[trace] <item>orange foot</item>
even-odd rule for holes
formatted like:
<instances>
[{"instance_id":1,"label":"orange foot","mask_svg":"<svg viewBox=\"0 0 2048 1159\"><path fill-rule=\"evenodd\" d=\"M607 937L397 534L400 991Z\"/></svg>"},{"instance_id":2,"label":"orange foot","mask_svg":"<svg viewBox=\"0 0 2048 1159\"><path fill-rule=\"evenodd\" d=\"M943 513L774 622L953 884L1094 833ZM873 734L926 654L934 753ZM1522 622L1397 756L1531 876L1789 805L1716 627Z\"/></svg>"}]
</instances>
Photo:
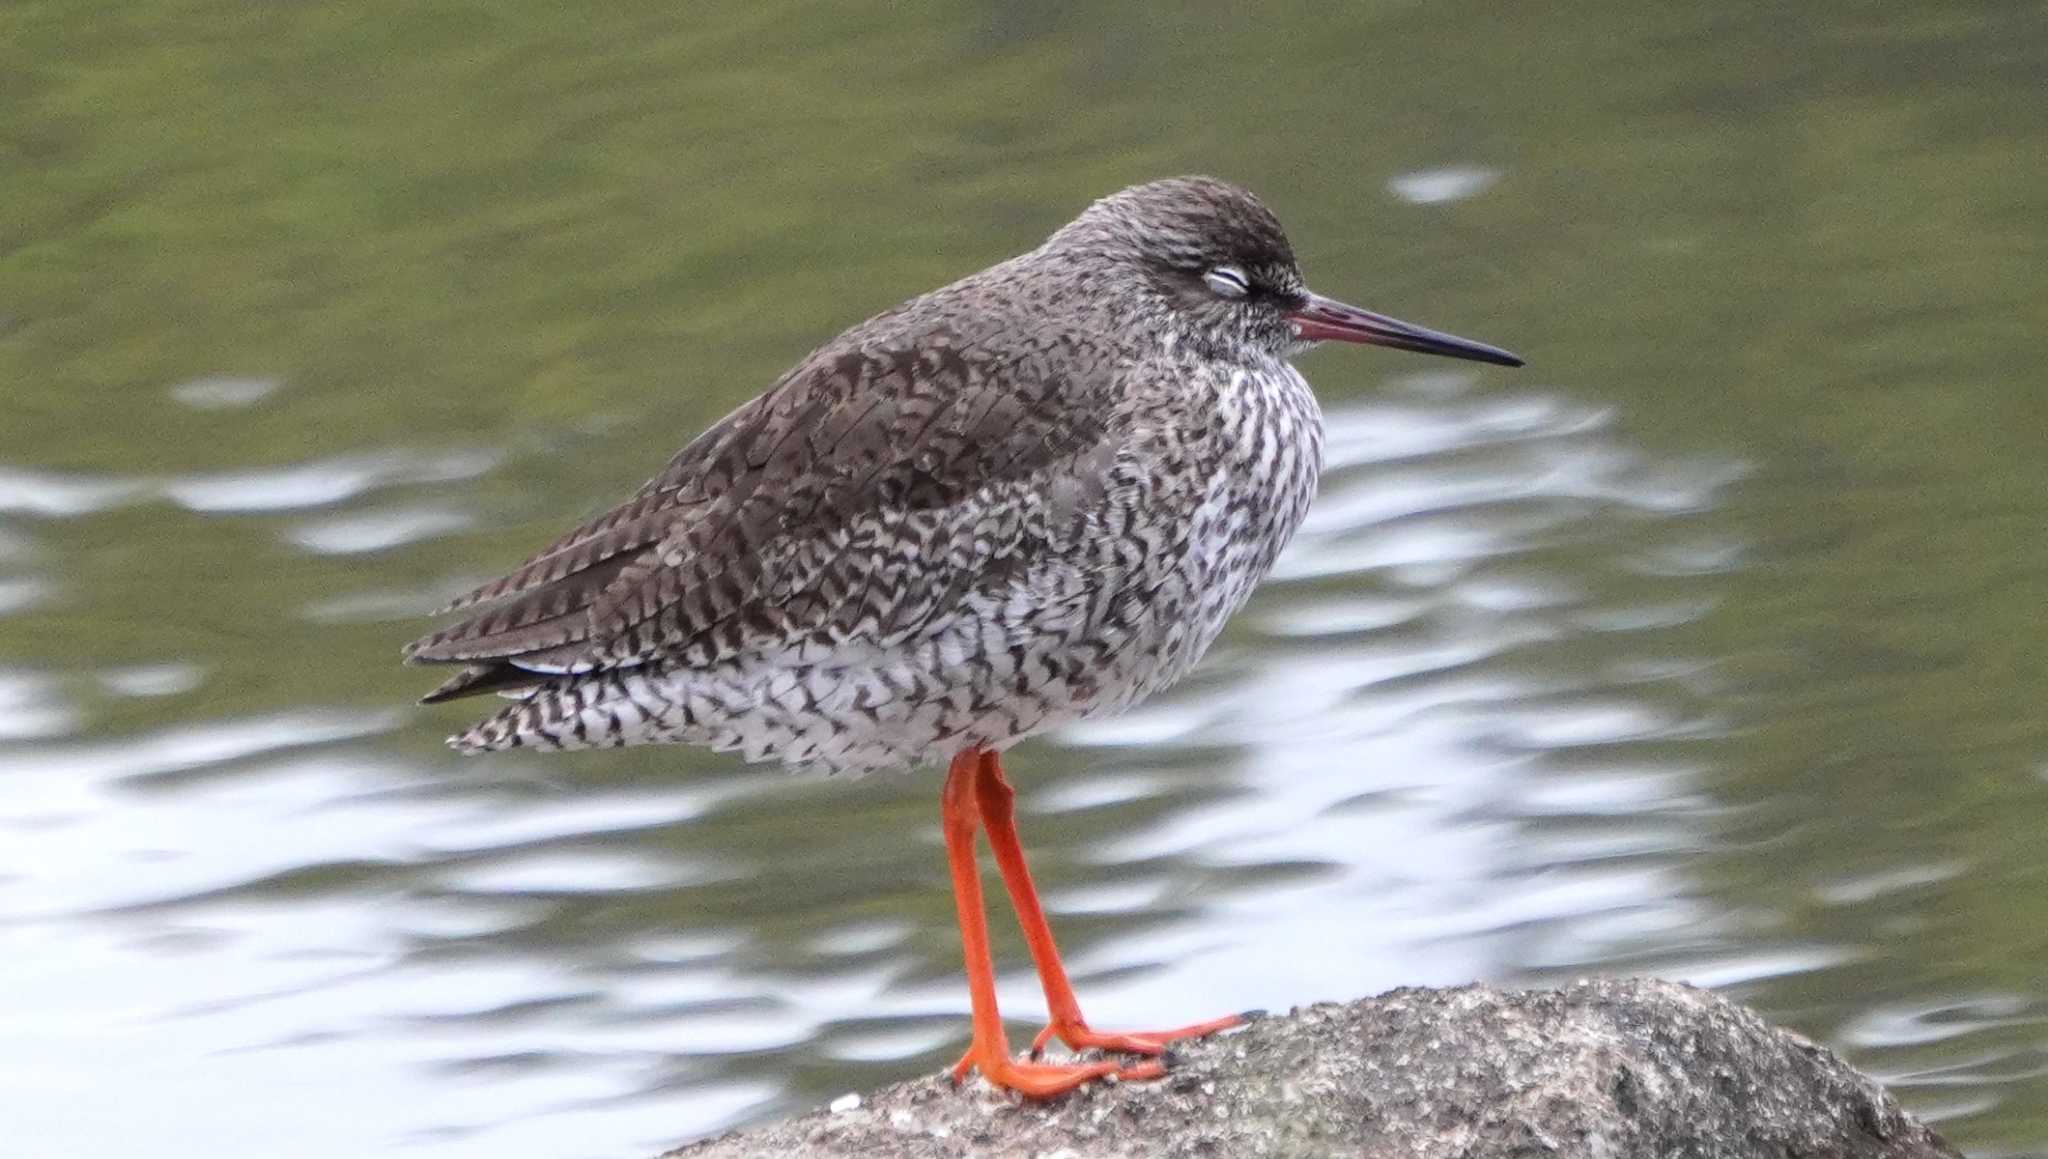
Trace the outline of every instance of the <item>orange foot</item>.
<instances>
[{"instance_id":1,"label":"orange foot","mask_svg":"<svg viewBox=\"0 0 2048 1159\"><path fill-rule=\"evenodd\" d=\"M1156 1061L1125 1067L1109 1061L1074 1064L1051 1064L1015 1061L1005 1057L987 1062L976 1059L976 1052L971 1049L951 1070L951 1079L957 1086L971 1070L979 1070L985 1079L998 1088L1015 1091L1025 1098L1043 1100L1061 1096L1097 1079L1113 1076L1120 1081L1141 1081L1164 1077L1165 1067Z\"/></svg>"},{"instance_id":2,"label":"orange foot","mask_svg":"<svg viewBox=\"0 0 2048 1159\"><path fill-rule=\"evenodd\" d=\"M1046 1045L1056 1037L1072 1051L1094 1049L1110 1052L1155 1056L1163 1053L1169 1043L1177 1040L1202 1037L1245 1024L1261 1016L1262 1012L1254 1011L1239 1015L1230 1015L1170 1030L1153 1032L1107 1033L1093 1030L1082 1021L1053 1022L1040 1031L1031 1044L1029 1055L1034 1059L1040 1057Z\"/></svg>"}]
</instances>

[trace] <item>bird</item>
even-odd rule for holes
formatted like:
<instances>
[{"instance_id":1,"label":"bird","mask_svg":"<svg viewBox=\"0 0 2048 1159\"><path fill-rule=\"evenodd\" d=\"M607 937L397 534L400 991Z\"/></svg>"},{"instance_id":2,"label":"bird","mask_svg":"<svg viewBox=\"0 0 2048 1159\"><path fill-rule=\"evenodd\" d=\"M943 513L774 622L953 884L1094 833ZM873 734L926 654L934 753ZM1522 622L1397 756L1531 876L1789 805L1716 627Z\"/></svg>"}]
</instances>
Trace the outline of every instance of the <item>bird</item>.
<instances>
[{"instance_id":1,"label":"bird","mask_svg":"<svg viewBox=\"0 0 2048 1159\"><path fill-rule=\"evenodd\" d=\"M1168 1044L1241 1025L1236 1013L1160 1032L1099 1032L1084 1018L1026 864L1001 756L1023 739L1128 708L1188 673L1274 562L1307 513L1322 465L1322 412L1293 359L1326 340L1517 366L1510 352L1380 315L1309 291L1282 225L1256 195L1227 181L1194 175L1140 183L1097 200L1035 248L896 306L840 333L687 444L638 492L442 610L466 617L407 646L407 661L457 668L423 703L496 692L512 702L448 740L460 753L685 743L802 769L852 773L944 763L939 812L971 1000L969 1048L951 1072L956 1084L971 1073L1029 1099L1051 1099L1098 1079L1158 1078ZM1051 1019L1023 1057L1013 1057L997 1007L976 836L985 835L1042 984ZM1041 1061L1053 1038L1074 1052L1068 1062Z\"/></svg>"}]
</instances>

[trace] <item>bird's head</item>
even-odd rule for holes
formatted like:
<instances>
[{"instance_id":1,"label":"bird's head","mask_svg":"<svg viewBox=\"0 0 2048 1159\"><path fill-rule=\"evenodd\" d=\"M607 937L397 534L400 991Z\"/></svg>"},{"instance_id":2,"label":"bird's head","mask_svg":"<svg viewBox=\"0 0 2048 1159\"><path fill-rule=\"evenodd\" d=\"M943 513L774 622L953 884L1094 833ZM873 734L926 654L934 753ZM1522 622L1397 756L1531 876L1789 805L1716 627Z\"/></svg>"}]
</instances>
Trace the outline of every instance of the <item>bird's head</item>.
<instances>
[{"instance_id":1,"label":"bird's head","mask_svg":"<svg viewBox=\"0 0 2048 1159\"><path fill-rule=\"evenodd\" d=\"M1319 295L1307 289L1288 239L1274 215L1248 190L1211 177L1180 177L1133 186L1097 201L1054 237L1051 244L1107 258L1132 278L1163 318L1175 342L1228 357L1254 350L1284 360L1324 340L1371 344L1519 367L1523 360L1505 350L1405 323Z\"/></svg>"}]
</instances>

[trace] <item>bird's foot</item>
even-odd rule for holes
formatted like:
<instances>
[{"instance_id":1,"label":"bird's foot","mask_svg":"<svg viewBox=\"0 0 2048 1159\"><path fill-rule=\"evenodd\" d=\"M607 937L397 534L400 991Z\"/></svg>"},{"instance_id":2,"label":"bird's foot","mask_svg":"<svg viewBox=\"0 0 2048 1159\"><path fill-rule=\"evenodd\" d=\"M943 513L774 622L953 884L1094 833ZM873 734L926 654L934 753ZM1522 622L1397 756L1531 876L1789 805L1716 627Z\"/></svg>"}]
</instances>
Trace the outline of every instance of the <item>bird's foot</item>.
<instances>
[{"instance_id":1,"label":"bird's foot","mask_svg":"<svg viewBox=\"0 0 2048 1159\"><path fill-rule=\"evenodd\" d=\"M1016 1061L1007 1057L991 1060L977 1059L977 1051L971 1048L951 1070L950 1077L956 1086L965 1080L969 1072L978 1070L984 1079L998 1088L1013 1091L1028 1099L1041 1100L1059 1097L1097 1079L1113 1077L1119 1081L1140 1081L1161 1078L1166 1073L1163 1063L1155 1061L1127 1067L1111 1061L1065 1064L1052 1064Z\"/></svg>"},{"instance_id":2,"label":"bird's foot","mask_svg":"<svg viewBox=\"0 0 2048 1159\"><path fill-rule=\"evenodd\" d=\"M1183 1039L1203 1037L1248 1023L1260 1016L1262 1012L1253 1011L1242 1014L1229 1015L1171 1030L1147 1032L1108 1033L1094 1030L1079 1020L1067 1023L1053 1022L1040 1031L1031 1044L1028 1056L1035 1059L1041 1056L1046 1045L1056 1038L1073 1051L1092 1049L1108 1052L1154 1056L1162 1054L1170 1043Z\"/></svg>"}]
</instances>

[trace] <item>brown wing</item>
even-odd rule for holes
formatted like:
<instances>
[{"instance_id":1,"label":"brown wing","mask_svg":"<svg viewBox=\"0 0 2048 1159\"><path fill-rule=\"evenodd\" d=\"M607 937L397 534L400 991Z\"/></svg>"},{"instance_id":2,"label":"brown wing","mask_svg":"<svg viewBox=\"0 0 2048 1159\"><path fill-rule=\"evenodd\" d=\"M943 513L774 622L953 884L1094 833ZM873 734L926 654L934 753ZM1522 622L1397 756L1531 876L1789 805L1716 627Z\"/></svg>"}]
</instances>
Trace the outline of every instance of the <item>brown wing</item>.
<instances>
[{"instance_id":1,"label":"brown wing","mask_svg":"<svg viewBox=\"0 0 2048 1159\"><path fill-rule=\"evenodd\" d=\"M919 570L926 614L957 594L990 564L939 540L960 522L944 517L986 487L1051 475L1069 511L1103 486L1115 452L1108 382L1077 382L1051 374L1035 355L998 360L939 331L879 344L828 347L698 437L630 500L558 539L508 575L463 596L446 610L496 605L408 647L409 661L470 665L427 697L428 702L533 685L553 675L638 664L657 657L704 665L746 648L846 633L880 575L899 580L905 563ZM863 625L870 632L902 629L911 611L900 607Z\"/></svg>"}]
</instances>

